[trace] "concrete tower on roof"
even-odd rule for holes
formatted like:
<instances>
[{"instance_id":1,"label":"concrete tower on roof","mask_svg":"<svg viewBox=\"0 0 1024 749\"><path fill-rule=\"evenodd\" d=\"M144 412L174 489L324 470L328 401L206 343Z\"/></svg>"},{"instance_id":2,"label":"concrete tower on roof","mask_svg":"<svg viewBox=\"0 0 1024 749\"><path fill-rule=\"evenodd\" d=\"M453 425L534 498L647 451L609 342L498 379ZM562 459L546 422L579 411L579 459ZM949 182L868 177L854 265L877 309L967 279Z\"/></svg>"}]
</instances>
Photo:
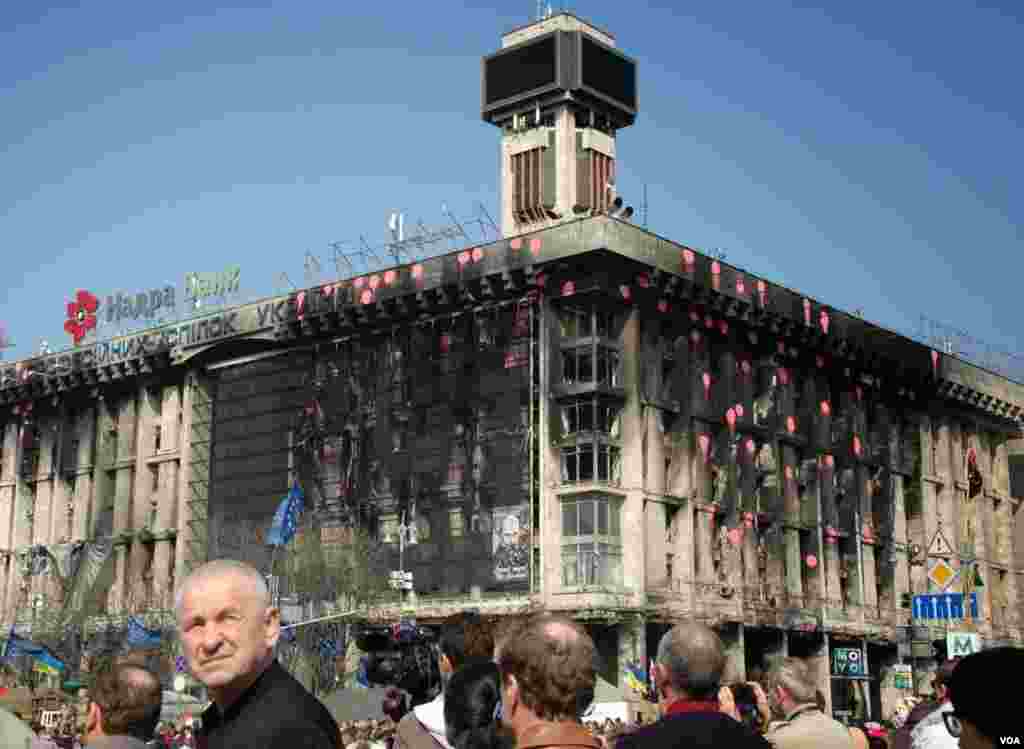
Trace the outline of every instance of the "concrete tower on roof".
<instances>
[{"instance_id":1,"label":"concrete tower on roof","mask_svg":"<svg viewBox=\"0 0 1024 749\"><path fill-rule=\"evenodd\" d=\"M561 12L503 35L501 50L482 59L482 119L501 128L501 229L506 237L551 226L563 221L604 212L615 208L616 131L633 124L637 111L636 62L616 49L614 37L571 14Z\"/></svg>"}]
</instances>

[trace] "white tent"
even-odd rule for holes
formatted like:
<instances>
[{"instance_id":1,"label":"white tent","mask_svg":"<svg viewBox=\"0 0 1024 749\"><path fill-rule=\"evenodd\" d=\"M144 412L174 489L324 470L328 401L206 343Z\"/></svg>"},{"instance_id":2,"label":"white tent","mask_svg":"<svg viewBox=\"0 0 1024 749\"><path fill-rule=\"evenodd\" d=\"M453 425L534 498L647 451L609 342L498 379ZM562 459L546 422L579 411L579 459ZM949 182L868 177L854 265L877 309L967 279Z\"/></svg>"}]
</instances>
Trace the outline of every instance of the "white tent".
<instances>
[{"instance_id":1,"label":"white tent","mask_svg":"<svg viewBox=\"0 0 1024 749\"><path fill-rule=\"evenodd\" d=\"M615 686L599 676L595 688L595 696L594 701L583 717L584 722L603 722L607 720L620 720L626 723L636 723L638 714L643 714L646 720L651 720L650 716L656 713L656 709L652 704L632 693L632 691Z\"/></svg>"}]
</instances>

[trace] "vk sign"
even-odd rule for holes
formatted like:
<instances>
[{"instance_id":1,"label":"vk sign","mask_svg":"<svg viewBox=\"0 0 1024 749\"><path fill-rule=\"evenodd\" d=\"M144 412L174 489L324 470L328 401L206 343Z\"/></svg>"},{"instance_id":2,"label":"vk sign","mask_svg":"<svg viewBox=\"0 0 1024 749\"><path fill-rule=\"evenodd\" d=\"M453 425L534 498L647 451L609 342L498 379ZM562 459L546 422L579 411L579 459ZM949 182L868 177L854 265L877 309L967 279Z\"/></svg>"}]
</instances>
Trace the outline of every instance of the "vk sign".
<instances>
[{"instance_id":1,"label":"vk sign","mask_svg":"<svg viewBox=\"0 0 1024 749\"><path fill-rule=\"evenodd\" d=\"M962 593L945 593L941 594L930 594L913 596L913 618L937 620L964 619L964 602ZM972 592L970 596L970 618L978 618L978 601L976 592Z\"/></svg>"}]
</instances>

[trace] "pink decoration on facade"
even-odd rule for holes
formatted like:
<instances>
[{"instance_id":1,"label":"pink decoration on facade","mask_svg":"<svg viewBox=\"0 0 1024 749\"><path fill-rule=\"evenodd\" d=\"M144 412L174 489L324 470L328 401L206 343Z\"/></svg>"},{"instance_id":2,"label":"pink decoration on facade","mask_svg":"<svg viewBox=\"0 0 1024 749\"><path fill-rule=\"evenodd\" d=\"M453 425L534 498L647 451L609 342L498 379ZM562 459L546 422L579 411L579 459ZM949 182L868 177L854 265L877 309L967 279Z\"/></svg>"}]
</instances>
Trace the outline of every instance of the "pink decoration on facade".
<instances>
[{"instance_id":1,"label":"pink decoration on facade","mask_svg":"<svg viewBox=\"0 0 1024 749\"><path fill-rule=\"evenodd\" d=\"M298 320L302 320L305 314L306 298L306 291L300 291L296 296L296 317Z\"/></svg>"},{"instance_id":2,"label":"pink decoration on facade","mask_svg":"<svg viewBox=\"0 0 1024 749\"><path fill-rule=\"evenodd\" d=\"M701 452L706 463L708 461L710 454L710 436L706 434L700 434L698 437L698 442Z\"/></svg>"},{"instance_id":3,"label":"pink decoration on facade","mask_svg":"<svg viewBox=\"0 0 1024 749\"><path fill-rule=\"evenodd\" d=\"M786 420L786 424L787 430L791 434L796 432L796 419L792 416L788 416Z\"/></svg>"},{"instance_id":4,"label":"pink decoration on facade","mask_svg":"<svg viewBox=\"0 0 1024 749\"><path fill-rule=\"evenodd\" d=\"M721 275L721 265L717 260L712 262L711 267L711 273L716 276Z\"/></svg>"},{"instance_id":5,"label":"pink decoration on facade","mask_svg":"<svg viewBox=\"0 0 1024 749\"><path fill-rule=\"evenodd\" d=\"M626 285L620 285L620 293L624 300L628 302L632 300L632 295L631 288Z\"/></svg>"},{"instance_id":6,"label":"pink decoration on facade","mask_svg":"<svg viewBox=\"0 0 1024 749\"><path fill-rule=\"evenodd\" d=\"M681 253L681 259L682 269L687 272L692 272L695 262L695 253L689 249L684 249Z\"/></svg>"},{"instance_id":7,"label":"pink decoration on facade","mask_svg":"<svg viewBox=\"0 0 1024 749\"><path fill-rule=\"evenodd\" d=\"M794 475L793 471L793 467L787 464L784 469L784 475L786 480L789 481L793 480Z\"/></svg>"},{"instance_id":8,"label":"pink decoration on facade","mask_svg":"<svg viewBox=\"0 0 1024 749\"><path fill-rule=\"evenodd\" d=\"M734 546L738 546L743 541L743 530L740 528L731 528L726 534L729 542Z\"/></svg>"},{"instance_id":9,"label":"pink decoration on facade","mask_svg":"<svg viewBox=\"0 0 1024 749\"><path fill-rule=\"evenodd\" d=\"M811 303L809 299L803 298L804 321L806 326L810 327L812 323L811 322Z\"/></svg>"},{"instance_id":10,"label":"pink decoration on facade","mask_svg":"<svg viewBox=\"0 0 1024 749\"><path fill-rule=\"evenodd\" d=\"M750 361L746 359L742 359L739 366L741 374L745 377L749 377L752 373L752 367Z\"/></svg>"},{"instance_id":11,"label":"pink decoration on facade","mask_svg":"<svg viewBox=\"0 0 1024 749\"><path fill-rule=\"evenodd\" d=\"M458 254L457 261L460 266L464 266L470 262L471 256L468 251L463 251Z\"/></svg>"},{"instance_id":12,"label":"pink decoration on facade","mask_svg":"<svg viewBox=\"0 0 1024 749\"><path fill-rule=\"evenodd\" d=\"M696 310L691 309L689 313L689 318L692 323L699 323L700 317Z\"/></svg>"},{"instance_id":13,"label":"pink decoration on facade","mask_svg":"<svg viewBox=\"0 0 1024 749\"><path fill-rule=\"evenodd\" d=\"M513 250L520 250L522 247L522 238L515 238L510 241L510 248Z\"/></svg>"},{"instance_id":14,"label":"pink decoration on facade","mask_svg":"<svg viewBox=\"0 0 1024 749\"><path fill-rule=\"evenodd\" d=\"M706 315L704 320L705 326L709 330L714 328L714 319L710 315Z\"/></svg>"},{"instance_id":15,"label":"pink decoration on facade","mask_svg":"<svg viewBox=\"0 0 1024 749\"><path fill-rule=\"evenodd\" d=\"M726 412L725 419L727 423L730 433L735 433L736 418L736 414L734 408L729 408Z\"/></svg>"},{"instance_id":16,"label":"pink decoration on facade","mask_svg":"<svg viewBox=\"0 0 1024 749\"><path fill-rule=\"evenodd\" d=\"M858 435L854 435L853 440L853 450L856 456L860 457L862 453L862 444Z\"/></svg>"},{"instance_id":17,"label":"pink decoration on facade","mask_svg":"<svg viewBox=\"0 0 1024 749\"><path fill-rule=\"evenodd\" d=\"M538 273L535 278L535 285L539 288L543 288L546 284L546 274L542 273Z\"/></svg>"},{"instance_id":18,"label":"pink decoration on facade","mask_svg":"<svg viewBox=\"0 0 1024 749\"><path fill-rule=\"evenodd\" d=\"M440 335L439 344L439 348L442 353L449 353L451 346L451 337L448 333L444 333Z\"/></svg>"},{"instance_id":19,"label":"pink decoration on facade","mask_svg":"<svg viewBox=\"0 0 1024 749\"><path fill-rule=\"evenodd\" d=\"M483 252L482 248L477 247L472 250L471 254L473 263L479 263L483 258Z\"/></svg>"},{"instance_id":20,"label":"pink decoration on facade","mask_svg":"<svg viewBox=\"0 0 1024 749\"><path fill-rule=\"evenodd\" d=\"M753 439L748 438L746 442L746 450L749 456L754 456L756 449L756 445Z\"/></svg>"},{"instance_id":21,"label":"pink decoration on facade","mask_svg":"<svg viewBox=\"0 0 1024 749\"><path fill-rule=\"evenodd\" d=\"M767 305L767 287L766 283L762 280L757 280L757 287L759 298L760 303L763 307Z\"/></svg>"},{"instance_id":22,"label":"pink decoration on facade","mask_svg":"<svg viewBox=\"0 0 1024 749\"><path fill-rule=\"evenodd\" d=\"M359 277L353 280L353 284L354 288L358 289L362 289L366 282L366 277Z\"/></svg>"},{"instance_id":23,"label":"pink decoration on facade","mask_svg":"<svg viewBox=\"0 0 1024 749\"><path fill-rule=\"evenodd\" d=\"M650 279L648 275L642 273L637 276L637 282L640 287L645 289L650 287Z\"/></svg>"},{"instance_id":24,"label":"pink decoration on facade","mask_svg":"<svg viewBox=\"0 0 1024 749\"><path fill-rule=\"evenodd\" d=\"M824 356L820 354L816 354L816 358L815 359L817 368L822 369L825 367L825 360Z\"/></svg>"},{"instance_id":25,"label":"pink decoration on facade","mask_svg":"<svg viewBox=\"0 0 1024 749\"><path fill-rule=\"evenodd\" d=\"M424 269L422 264L414 264L411 271L413 277L418 280L422 278L424 273Z\"/></svg>"},{"instance_id":26,"label":"pink decoration on facade","mask_svg":"<svg viewBox=\"0 0 1024 749\"><path fill-rule=\"evenodd\" d=\"M394 270L387 270L384 274L384 283L389 286L395 283L397 279L397 272Z\"/></svg>"},{"instance_id":27,"label":"pink decoration on facade","mask_svg":"<svg viewBox=\"0 0 1024 749\"><path fill-rule=\"evenodd\" d=\"M745 512L742 516L743 523L746 528L752 528L754 525L754 514L750 512Z\"/></svg>"},{"instance_id":28,"label":"pink decoration on facade","mask_svg":"<svg viewBox=\"0 0 1024 749\"><path fill-rule=\"evenodd\" d=\"M535 256L539 255L542 248L542 240L538 238L530 239L530 249L531 253Z\"/></svg>"},{"instance_id":29,"label":"pink decoration on facade","mask_svg":"<svg viewBox=\"0 0 1024 749\"><path fill-rule=\"evenodd\" d=\"M737 418L742 419L744 416L745 410L742 404L736 404L734 407Z\"/></svg>"},{"instance_id":30,"label":"pink decoration on facade","mask_svg":"<svg viewBox=\"0 0 1024 749\"><path fill-rule=\"evenodd\" d=\"M332 297L335 291L336 286L332 284L328 284L321 288L321 292L322 296L327 297Z\"/></svg>"},{"instance_id":31,"label":"pink decoration on facade","mask_svg":"<svg viewBox=\"0 0 1024 749\"><path fill-rule=\"evenodd\" d=\"M813 569L817 567L818 563L817 557L812 554L808 554L805 558L805 563L808 568Z\"/></svg>"},{"instance_id":32,"label":"pink decoration on facade","mask_svg":"<svg viewBox=\"0 0 1024 749\"><path fill-rule=\"evenodd\" d=\"M778 378L779 383L784 386L789 385L790 379L788 369L784 367L780 367L777 372Z\"/></svg>"},{"instance_id":33,"label":"pink decoration on facade","mask_svg":"<svg viewBox=\"0 0 1024 749\"><path fill-rule=\"evenodd\" d=\"M710 400L710 391L712 383L712 378L709 372L703 372L702 375L702 382L704 387L705 395L706 400Z\"/></svg>"},{"instance_id":34,"label":"pink decoration on facade","mask_svg":"<svg viewBox=\"0 0 1024 749\"><path fill-rule=\"evenodd\" d=\"M831 469L834 468L834 456L830 454L824 456L824 464L827 469Z\"/></svg>"},{"instance_id":35,"label":"pink decoration on facade","mask_svg":"<svg viewBox=\"0 0 1024 749\"><path fill-rule=\"evenodd\" d=\"M823 400L820 404L820 412L823 417L829 417L831 414L831 408L830 404L827 400Z\"/></svg>"},{"instance_id":36,"label":"pink decoration on facade","mask_svg":"<svg viewBox=\"0 0 1024 749\"><path fill-rule=\"evenodd\" d=\"M571 296L575 294L575 285L573 281L565 281L562 286L561 292L563 297Z\"/></svg>"},{"instance_id":37,"label":"pink decoration on facade","mask_svg":"<svg viewBox=\"0 0 1024 749\"><path fill-rule=\"evenodd\" d=\"M718 323L718 329L720 334L724 336L728 334L729 328L727 321L721 319Z\"/></svg>"},{"instance_id":38,"label":"pink decoration on facade","mask_svg":"<svg viewBox=\"0 0 1024 749\"><path fill-rule=\"evenodd\" d=\"M785 341L779 340L776 345L777 353L780 355L785 355L786 351Z\"/></svg>"},{"instance_id":39,"label":"pink decoration on facade","mask_svg":"<svg viewBox=\"0 0 1024 749\"><path fill-rule=\"evenodd\" d=\"M669 312L670 308L669 302L664 299L660 299L657 304L657 308L660 313L665 314Z\"/></svg>"},{"instance_id":40,"label":"pink decoration on facade","mask_svg":"<svg viewBox=\"0 0 1024 749\"><path fill-rule=\"evenodd\" d=\"M838 531L834 528L829 526L825 528L823 533L825 542L829 544L836 544L839 539L839 535Z\"/></svg>"},{"instance_id":41,"label":"pink decoration on facade","mask_svg":"<svg viewBox=\"0 0 1024 749\"><path fill-rule=\"evenodd\" d=\"M819 317L820 326L823 333L826 335L828 334L830 325L830 317L826 310L821 310Z\"/></svg>"},{"instance_id":42,"label":"pink decoration on facade","mask_svg":"<svg viewBox=\"0 0 1024 749\"><path fill-rule=\"evenodd\" d=\"M745 296L746 292L746 286L744 277L741 275L736 278L735 286L736 288L736 293L741 296Z\"/></svg>"},{"instance_id":43,"label":"pink decoration on facade","mask_svg":"<svg viewBox=\"0 0 1024 749\"><path fill-rule=\"evenodd\" d=\"M370 289L365 289L361 294L360 298L361 304L366 305L373 303L373 293Z\"/></svg>"},{"instance_id":44,"label":"pink decoration on facade","mask_svg":"<svg viewBox=\"0 0 1024 749\"><path fill-rule=\"evenodd\" d=\"M380 287L381 279L379 275L372 275L369 280L369 288L375 290Z\"/></svg>"},{"instance_id":45,"label":"pink decoration on facade","mask_svg":"<svg viewBox=\"0 0 1024 749\"><path fill-rule=\"evenodd\" d=\"M938 370L939 358L939 352L935 350L931 350L931 356L932 364L934 372L937 374Z\"/></svg>"}]
</instances>

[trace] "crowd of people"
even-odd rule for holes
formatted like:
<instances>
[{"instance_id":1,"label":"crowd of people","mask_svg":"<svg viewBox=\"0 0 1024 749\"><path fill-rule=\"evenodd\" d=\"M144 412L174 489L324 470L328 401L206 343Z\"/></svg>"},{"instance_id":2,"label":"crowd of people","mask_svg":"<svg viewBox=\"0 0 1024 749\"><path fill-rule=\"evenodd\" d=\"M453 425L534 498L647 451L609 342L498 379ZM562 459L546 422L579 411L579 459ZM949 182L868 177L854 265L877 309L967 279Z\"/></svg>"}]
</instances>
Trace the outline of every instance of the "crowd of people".
<instances>
[{"instance_id":1,"label":"crowd of people","mask_svg":"<svg viewBox=\"0 0 1024 749\"><path fill-rule=\"evenodd\" d=\"M437 660L444 687L433 700L411 707L399 690L389 690L382 706L386 719L338 724L327 709L277 662L274 651L282 628L262 574L241 562L216 560L194 571L183 583L176 604L180 634L190 672L206 687L212 701L192 732L158 729L162 694L158 678L144 667L122 663L98 675L90 689L82 743L90 749L439 749L655 749L662 747L727 747L731 749L942 749L980 749L1021 744L1022 733L1011 705L1012 690L989 687L992 673L1015 673L1024 667L1024 649L996 648L942 664L933 678L934 700L904 706L891 732L874 723L854 728L832 719L807 660L776 658L758 680L723 685L727 657L717 633L697 621L680 621L661 638L651 669L660 718L649 723L630 725L622 721L583 722L595 696L598 658L595 643L583 627L570 619L549 613L491 624L468 612L447 619L440 629ZM0 749L25 747L0 741Z\"/></svg>"}]
</instances>

